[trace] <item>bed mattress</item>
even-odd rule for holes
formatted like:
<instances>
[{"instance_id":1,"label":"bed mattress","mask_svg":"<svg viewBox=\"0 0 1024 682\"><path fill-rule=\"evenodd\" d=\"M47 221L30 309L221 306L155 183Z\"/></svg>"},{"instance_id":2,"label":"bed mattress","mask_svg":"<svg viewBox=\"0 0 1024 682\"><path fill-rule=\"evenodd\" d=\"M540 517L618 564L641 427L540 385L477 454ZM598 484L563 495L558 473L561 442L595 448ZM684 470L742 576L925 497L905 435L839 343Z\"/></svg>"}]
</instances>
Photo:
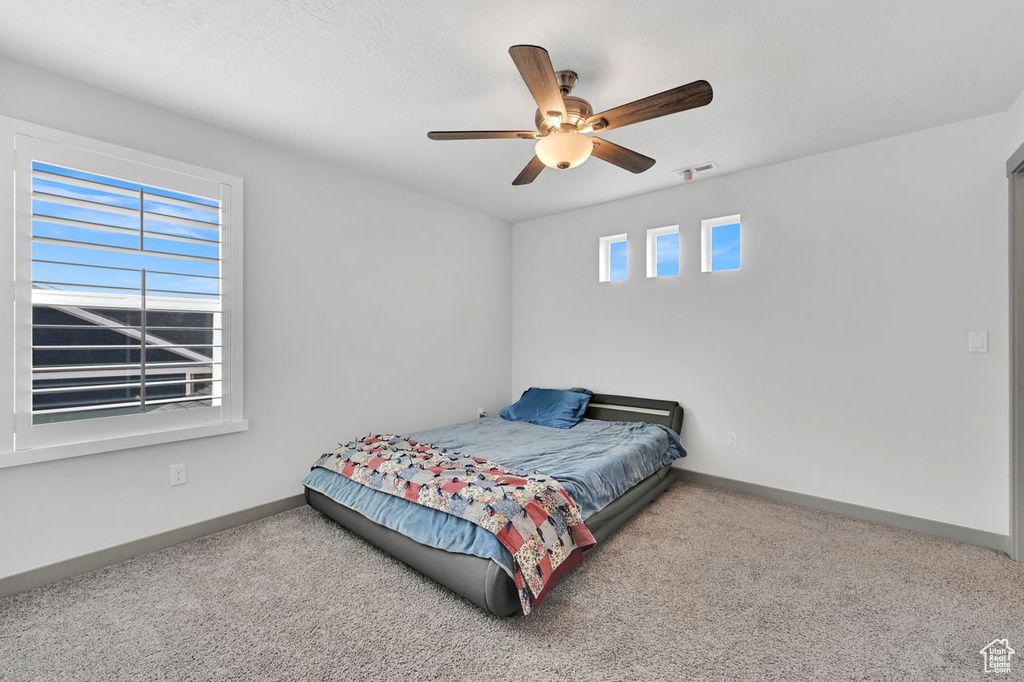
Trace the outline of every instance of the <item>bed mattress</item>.
<instances>
[{"instance_id":1,"label":"bed mattress","mask_svg":"<svg viewBox=\"0 0 1024 682\"><path fill-rule=\"evenodd\" d=\"M571 429L559 429L492 418L410 434L417 441L480 457L526 472L538 471L559 481L580 507L584 520L599 512L639 483L684 454L677 435L666 427L640 422L609 422L585 419ZM431 547L493 560L512 574L512 557L493 534L466 520L372 489L326 469L314 468L303 481L304 485L384 526Z\"/></svg>"},{"instance_id":2,"label":"bed mattress","mask_svg":"<svg viewBox=\"0 0 1024 682\"><path fill-rule=\"evenodd\" d=\"M585 419L571 429L564 430L499 419L485 419L408 435L418 441L484 458L522 471L543 473L555 477L579 505L590 530L599 542L672 483L670 462L685 454L676 432L682 415L677 403L663 403L670 406L670 427L641 421L604 421L610 414L603 408L599 419ZM307 503L368 541L497 615L511 615L519 610L519 601L511 576L512 558L494 535L465 520L364 486L329 470L314 468L304 480Z\"/></svg>"},{"instance_id":3,"label":"bed mattress","mask_svg":"<svg viewBox=\"0 0 1024 682\"><path fill-rule=\"evenodd\" d=\"M520 600L513 581L504 568L495 561L468 554L447 551L431 547L371 521L361 514L310 488L306 488L305 495L308 504L362 538L439 583L460 594L483 609L501 617L516 615L521 612ZM587 520L587 524L595 538L600 543L665 490L675 480L674 469L667 465Z\"/></svg>"}]
</instances>

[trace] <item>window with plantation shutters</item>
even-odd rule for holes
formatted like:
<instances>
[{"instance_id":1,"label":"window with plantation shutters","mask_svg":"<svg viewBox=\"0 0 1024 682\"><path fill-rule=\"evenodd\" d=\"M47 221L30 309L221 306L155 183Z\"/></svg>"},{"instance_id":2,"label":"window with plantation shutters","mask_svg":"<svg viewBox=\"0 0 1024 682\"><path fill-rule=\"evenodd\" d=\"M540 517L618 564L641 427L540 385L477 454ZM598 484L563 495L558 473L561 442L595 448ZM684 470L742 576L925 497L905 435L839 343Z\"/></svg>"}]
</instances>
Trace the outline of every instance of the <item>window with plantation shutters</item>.
<instances>
[{"instance_id":1,"label":"window with plantation shutters","mask_svg":"<svg viewBox=\"0 0 1024 682\"><path fill-rule=\"evenodd\" d=\"M207 176L201 169L171 168L19 135L16 142L15 446L17 450L230 421L241 416L235 388L239 378L240 346L233 333L240 332L232 279L241 267L231 243L240 231L232 222L232 191L238 202L242 181Z\"/></svg>"}]
</instances>

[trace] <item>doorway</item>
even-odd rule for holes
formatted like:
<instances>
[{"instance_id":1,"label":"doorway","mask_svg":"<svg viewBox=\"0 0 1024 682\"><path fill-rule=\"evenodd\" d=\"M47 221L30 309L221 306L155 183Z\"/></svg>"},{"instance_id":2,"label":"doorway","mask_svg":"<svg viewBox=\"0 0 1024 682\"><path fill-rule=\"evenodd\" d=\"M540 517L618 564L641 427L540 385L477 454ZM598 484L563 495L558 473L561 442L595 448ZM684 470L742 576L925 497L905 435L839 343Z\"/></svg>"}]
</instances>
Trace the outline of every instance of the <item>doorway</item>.
<instances>
[{"instance_id":1,"label":"doorway","mask_svg":"<svg viewBox=\"0 0 1024 682\"><path fill-rule=\"evenodd\" d=\"M1007 171L1009 182L1010 215L1009 264L1010 281L1011 391L1010 396L1011 414L1010 511L1010 556L1016 560L1024 560L1024 144L1007 161Z\"/></svg>"}]
</instances>

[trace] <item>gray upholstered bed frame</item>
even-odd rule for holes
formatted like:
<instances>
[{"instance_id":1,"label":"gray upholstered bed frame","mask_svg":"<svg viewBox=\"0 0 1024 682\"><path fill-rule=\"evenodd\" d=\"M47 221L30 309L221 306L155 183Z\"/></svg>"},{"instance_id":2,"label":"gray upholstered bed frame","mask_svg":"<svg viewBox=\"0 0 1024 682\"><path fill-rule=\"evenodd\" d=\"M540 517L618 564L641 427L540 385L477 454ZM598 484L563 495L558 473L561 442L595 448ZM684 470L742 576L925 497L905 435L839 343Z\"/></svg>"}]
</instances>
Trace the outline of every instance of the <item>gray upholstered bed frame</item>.
<instances>
[{"instance_id":1,"label":"gray upholstered bed frame","mask_svg":"<svg viewBox=\"0 0 1024 682\"><path fill-rule=\"evenodd\" d=\"M367 541L496 615L507 616L520 612L520 603L512 578L494 561L471 555L451 552L427 546L375 522L316 491L306 488L305 495L308 504ZM684 411L677 402L595 394L584 417L608 421L642 421L665 425L680 433ZM607 537L669 486L674 479L671 467L666 466L642 481L604 508L587 519L587 525L599 543Z\"/></svg>"}]
</instances>

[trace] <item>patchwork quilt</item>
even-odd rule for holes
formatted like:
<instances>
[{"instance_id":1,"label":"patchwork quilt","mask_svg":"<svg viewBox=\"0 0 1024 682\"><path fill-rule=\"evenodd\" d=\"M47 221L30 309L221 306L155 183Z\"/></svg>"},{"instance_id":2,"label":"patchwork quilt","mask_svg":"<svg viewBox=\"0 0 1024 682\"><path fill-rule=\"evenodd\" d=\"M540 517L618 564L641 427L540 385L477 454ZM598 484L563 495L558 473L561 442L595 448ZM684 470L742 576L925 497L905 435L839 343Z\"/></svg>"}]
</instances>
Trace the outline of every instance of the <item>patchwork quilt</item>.
<instances>
[{"instance_id":1,"label":"patchwork quilt","mask_svg":"<svg viewBox=\"0 0 1024 682\"><path fill-rule=\"evenodd\" d=\"M524 614L539 606L553 584L573 566L582 561L583 551L597 543L583 521L579 507L558 481L549 476L512 469L484 459L438 448L399 435L374 435L351 442L323 455L314 466L330 470L366 486L467 520L494 534L513 557L513 575Z\"/></svg>"}]
</instances>

